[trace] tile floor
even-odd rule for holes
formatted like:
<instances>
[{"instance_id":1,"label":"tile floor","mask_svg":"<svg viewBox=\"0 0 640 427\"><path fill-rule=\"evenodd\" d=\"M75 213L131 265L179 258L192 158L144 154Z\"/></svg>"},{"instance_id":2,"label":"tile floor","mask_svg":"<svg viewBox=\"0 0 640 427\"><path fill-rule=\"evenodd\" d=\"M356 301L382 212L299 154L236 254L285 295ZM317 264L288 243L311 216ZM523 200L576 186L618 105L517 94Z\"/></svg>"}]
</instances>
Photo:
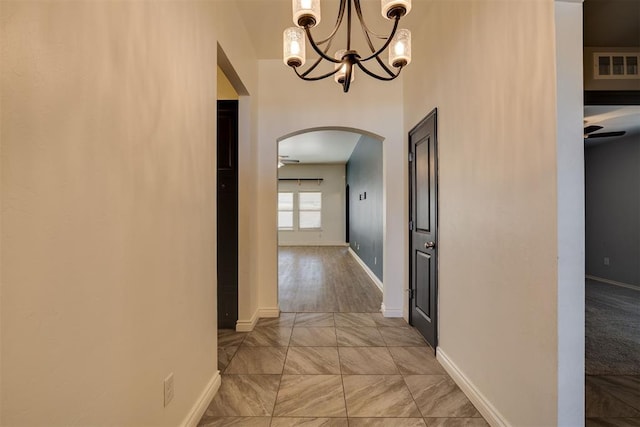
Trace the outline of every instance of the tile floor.
<instances>
[{"instance_id":1,"label":"tile floor","mask_svg":"<svg viewBox=\"0 0 640 427\"><path fill-rule=\"evenodd\" d=\"M218 361L222 377L221 387L200 422L200 426L263 426L267 427L304 426L388 426L471 427L488 425L473 405L442 368L421 336L401 319L388 319L377 313L282 313L279 319L262 319L251 333L241 333L230 330L219 331Z\"/></svg>"},{"instance_id":2,"label":"tile floor","mask_svg":"<svg viewBox=\"0 0 640 427\"><path fill-rule=\"evenodd\" d=\"M615 427L640 427L640 376L620 375L599 375L595 376L587 375L585 387L586 403L586 427L606 426Z\"/></svg>"}]
</instances>

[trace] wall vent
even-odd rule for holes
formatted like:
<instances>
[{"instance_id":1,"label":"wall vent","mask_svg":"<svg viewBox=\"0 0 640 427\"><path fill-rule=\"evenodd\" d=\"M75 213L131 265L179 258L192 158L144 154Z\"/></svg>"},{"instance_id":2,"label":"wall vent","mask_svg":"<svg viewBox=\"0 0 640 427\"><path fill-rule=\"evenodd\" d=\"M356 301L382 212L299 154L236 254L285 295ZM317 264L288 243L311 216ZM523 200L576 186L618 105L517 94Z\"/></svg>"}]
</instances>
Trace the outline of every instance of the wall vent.
<instances>
[{"instance_id":1,"label":"wall vent","mask_svg":"<svg viewBox=\"0 0 640 427\"><path fill-rule=\"evenodd\" d=\"M612 80L619 79L640 79L639 64L640 56L640 52L595 52L593 55L594 79L608 79Z\"/></svg>"}]
</instances>

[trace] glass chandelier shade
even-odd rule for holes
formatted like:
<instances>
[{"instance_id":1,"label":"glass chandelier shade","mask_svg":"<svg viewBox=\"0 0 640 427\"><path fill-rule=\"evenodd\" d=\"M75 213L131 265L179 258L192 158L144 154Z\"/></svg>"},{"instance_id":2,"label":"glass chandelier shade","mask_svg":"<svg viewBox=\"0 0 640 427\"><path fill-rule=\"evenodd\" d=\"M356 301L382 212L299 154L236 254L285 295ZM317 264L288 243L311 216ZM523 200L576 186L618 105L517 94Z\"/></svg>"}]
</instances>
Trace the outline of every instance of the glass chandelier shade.
<instances>
[{"instance_id":1,"label":"glass chandelier shade","mask_svg":"<svg viewBox=\"0 0 640 427\"><path fill-rule=\"evenodd\" d=\"M334 64L334 69L338 70L334 75L334 79L336 83L343 85L345 81L347 72L349 71L349 67L344 62L342 64L342 59L347 52L344 48L335 53L334 58L341 61L340 63ZM351 70L350 82L353 82L355 78L355 74L353 68Z\"/></svg>"},{"instance_id":2,"label":"glass chandelier shade","mask_svg":"<svg viewBox=\"0 0 640 427\"><path fill-rule=\"evenodd\" d=\"M306 45L305 34L303 29L298 27L291 27L286 29L283 34L283 43L284 61L286 65L294 67L303 66L306 61L305 57Z\"/></svg>"},{"instance_id":3,"label":"glass chandelier shade","mask_svg":"<svg viewBox=\"0 0 640 427\"><path fill-rule=\"evenodd\" d=\"M409 30L404 29L400 29L395 34L390 45L389 54L389 64L394 67L399 67L408 65L411 61L411 34Z\"/></svg>"},{"instance_id":4,"label":"glass chandelier shade","mask_svg":"<svg viewBox=\"0 0 640 427\"><path fill-rule=\"evenodd\" d=\"M294 25L301 27L307 25L314 26L320 23L321 18L320 9L320 0L292 0L293 18Z\"/></svg>"},{"instance_id":5,"label":"glass chandelier shade","mask_svg":"<svg viewBox=\"0 0 640 427\"><path fill-rule=\"evenodd\" d=\"M364 21L360 0L341 0L335 25L329 36L316 42L310 30L320 22L320 0L292 0L293 18L295 26L285 29L283 37L283 56L285 64L293 68L294 72L302 79L308 81L320 80L332 76L336 82L342 85L344 92L348 92L350 85L354 80L355 67L360 68L365 74L378 80L389 81L398 77L403 68L411 62L411 34L409 30L398 28L400 19L411 11L411 0L381 0L381 12L383 17L394 22L389 36L381 36L371 31ZM352 20L354 11L362 29L369 51L362 55L351 47ZM329 53L333 41L346 18L347 24L346 36L347 44L346 49L339 49L333 56ZM318 57L303 73L299 69L306 63L306 46L307 41ZM332 71L314 76L310 75L322 61L333 63ZM370 70L364 63L376 62L381 71L375 72ZM388 49L388 67L380 56ZM382 45L376 48L372 39L383 39Z\"/></svg>"}]
</instances>

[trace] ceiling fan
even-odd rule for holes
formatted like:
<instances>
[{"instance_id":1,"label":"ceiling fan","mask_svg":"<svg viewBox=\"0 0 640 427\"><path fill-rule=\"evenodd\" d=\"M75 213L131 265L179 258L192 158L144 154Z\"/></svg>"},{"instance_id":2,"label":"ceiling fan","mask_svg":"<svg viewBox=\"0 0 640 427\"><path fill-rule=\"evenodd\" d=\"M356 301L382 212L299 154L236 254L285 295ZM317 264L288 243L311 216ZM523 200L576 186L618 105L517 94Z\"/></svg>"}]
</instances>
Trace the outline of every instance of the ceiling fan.
<instances>
[{"instance_id":1,"label":"ceiling fan","mask_svg":"<svg viewBox=\"0 0 640 427\"><path fill-rule=\"evenodd\" d=\"M598 131L603 128L603 126L595 125L589 125L584 128L584 139L602 138L611 137L622 136L626 134L626 131L621 131L605 132L593 133Z\"/></svg>"},{"instance_id":2,"label":"ceiling fan","mask_svg":"<svg viewBox=\"0 0 640 427\"><path fill-rule=\"evenodd\" d=\"M289 159L289 156L285 155L278 155L278 168L288 164L295 164L300 163L300 161L295 159Z\"/></svg>"}]
</instances>

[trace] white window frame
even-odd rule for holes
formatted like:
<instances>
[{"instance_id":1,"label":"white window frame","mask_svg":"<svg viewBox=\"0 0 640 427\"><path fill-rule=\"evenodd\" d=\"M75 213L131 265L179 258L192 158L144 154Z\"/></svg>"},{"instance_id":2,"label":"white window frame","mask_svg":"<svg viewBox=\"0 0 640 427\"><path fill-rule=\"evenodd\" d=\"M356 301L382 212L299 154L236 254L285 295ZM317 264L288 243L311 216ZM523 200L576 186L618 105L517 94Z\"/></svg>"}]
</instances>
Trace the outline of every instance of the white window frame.
<instances>
[{"instance_id":1,"label":"white window frame","mask_svg":"<svg viewBox=\"0 0 640 427\"><path fill-rule=\"evenodd\" d=\"M297 210L298 230L303 231L313 231L322 230L322 217L323 191L297 191L297 203L295 203ZM316 193L320 195L320 207L316 209L302 209L300 201L300 194L304 194L307 193ZM320 216L320 225L317 227L304 227L300 226L300 217L303 212L317 212Z\"/></svg>"},{"instance_id":2,"label":"white window frame","mask_svg":"<svg viewBox=\"0 0 640 427\"><path fill-rule=\"evenodd\" d=\"M295 191L278 191L278 196L281 194L291 194L292 198L292 206L291 210L287 209L280 209L280 206L278 202L278 231L294 231L296 228L296 199L297 199ZM281 227L279 219L280 212L291 212L292 219L292 223L291 227Z\"/></svg>"}]
</instances>

